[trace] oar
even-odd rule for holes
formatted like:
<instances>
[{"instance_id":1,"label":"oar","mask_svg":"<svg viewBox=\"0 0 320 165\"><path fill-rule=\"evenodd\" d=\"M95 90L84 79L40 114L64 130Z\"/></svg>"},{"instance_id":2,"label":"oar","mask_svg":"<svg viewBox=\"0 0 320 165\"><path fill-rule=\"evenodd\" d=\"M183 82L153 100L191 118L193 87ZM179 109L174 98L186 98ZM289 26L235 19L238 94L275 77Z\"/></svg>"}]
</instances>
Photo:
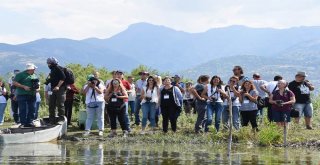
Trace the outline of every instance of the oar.
<instances>
[{"instance_id":1,"label":"oar","mask_svg":"<svg viewBox=\"0 0 320 165\"><path fill-rule=\"evenodd\" d=\"M233 125L232 120L233 116L232 118L232 101L230 91L230 87L228 87L227 90L228 95L229 99L228 103L229 105L229 131L228 146L228 150L227 154L229 158L230 156L231 151L232 137L232 129Z\"/></svg>"}]
</instances>

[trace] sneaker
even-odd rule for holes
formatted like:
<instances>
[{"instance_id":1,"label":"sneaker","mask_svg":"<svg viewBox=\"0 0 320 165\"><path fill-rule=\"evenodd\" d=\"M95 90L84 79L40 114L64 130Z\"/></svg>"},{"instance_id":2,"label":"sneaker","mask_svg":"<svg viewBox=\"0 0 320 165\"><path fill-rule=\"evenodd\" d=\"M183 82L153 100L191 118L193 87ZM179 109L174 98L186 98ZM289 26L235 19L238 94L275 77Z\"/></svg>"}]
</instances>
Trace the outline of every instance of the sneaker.
<instances>
[{"instance_id":1,"label":"sneaker","mask_svg":"<svg viewBox=\"0 0 320 165\"><path fill-rule=\"evenodd\" d=\"M145 131L142 130L140 133L140 135L145 135Z\"/></svg>"},{"instance_id":2,"label":"sneaker","mask_svg":"<svg viewBox=\"0 0 320 165\"><path fill-rule=\"evenodd\" d=\"M98 135L101 136L103 136L103 131L99 131Z\"/></svg>"},{"instance_id":3,"label":"sneaker","mask_svg":"<svg viewBox=\"0 0 320 165\"><path fill-rule=\"evenodd\" d=\"M90 135L90 131L85 131L83 135L84 136L89 136Z\"/></svg>"},{"instance_id":4,"label":"sneaker","mask_svg":"<svg viewBox=\"0 0 320 165\"><path fill-rule=\"evenodd\" d=\"M128 131L123 131L123 137L126 138L128 137Z\"/></svg>"},{"instance_id":5,"label":"sneaker","mask_svg":"<svg viewBox=\"0 0 320 165\"><path fill-rule=\"evenodd\" d=\"M308 126L307 124L306 129L310 130L314 130L313 129L309 124Z\"/></svg>"}]
</instances>

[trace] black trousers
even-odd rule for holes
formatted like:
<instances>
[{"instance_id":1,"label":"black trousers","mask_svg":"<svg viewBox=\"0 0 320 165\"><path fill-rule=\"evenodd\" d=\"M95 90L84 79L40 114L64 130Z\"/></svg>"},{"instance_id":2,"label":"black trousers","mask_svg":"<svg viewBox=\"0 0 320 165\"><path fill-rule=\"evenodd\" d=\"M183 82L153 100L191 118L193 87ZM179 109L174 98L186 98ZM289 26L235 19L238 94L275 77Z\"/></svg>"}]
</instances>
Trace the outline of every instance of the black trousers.
<instances>
[{"instance_id":1,"label":"black trousers","mask_svg":"<svg viewBox=\"0 0 320 165\"><path fill-rule=\"evenodd\" d=\"M70 99L66 100L64 104L65 108L65 115L67 118L67 122L69 126L71 124L72 114L73 100L74 99L69 100Z\"/></svg>"},{"instance_id":2,"label":"black trousers","mask_svg":"<svg viewBox=\"0 0 320 165\"><path fill-rule=\"evenodd\" d=\"M177 106L168 106L164 107L161 107L161 109L163 120L163 132L168 132L168 127L169 121L170 119L171 128L173 132L176 132L177 126L178 111L176 107Z\"/></svg>"},{"instance_id":3,"label":"black trousers","mask_svg":"<svg viewBox=\"0 0 320 165\"><path fill-rule=\"evenodd\" d=\"M242 122L242 126L248 126L248 124L250 121L252 128L257 128L257 110L252 110L254 111L241 111Z\"/></svg>"},{"instance_id":4,"label":"black trousers","mask_svg":"<svg viewBox=\"0 0 320 165\"><path fill-rule=\"evenodd\" d=\"M128 130L128 126L125 122L126 109L125 105L124 108L120 109L113 108L109 106L108 107L107 109L110 121L111 128L112 130L116 130L117 128L117 123L116 121L117 117L120 124L122 130Z\"/></svg>"}]
</instances>

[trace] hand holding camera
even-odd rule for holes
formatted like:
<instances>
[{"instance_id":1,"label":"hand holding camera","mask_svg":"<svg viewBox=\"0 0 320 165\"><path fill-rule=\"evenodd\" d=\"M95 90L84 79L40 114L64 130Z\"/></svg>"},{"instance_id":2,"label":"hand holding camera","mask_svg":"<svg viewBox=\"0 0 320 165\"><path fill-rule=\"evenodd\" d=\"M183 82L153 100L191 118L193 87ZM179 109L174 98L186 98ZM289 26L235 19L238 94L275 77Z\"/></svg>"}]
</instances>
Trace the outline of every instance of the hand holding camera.
<instances>
[{"instance_id":1,"label":"hand holding camera","mask_svg":"<svg viewBox=\"0 0 320 165\"><path fill-rule=\"evenodd\" d=\"M145 97L146 102L149 102L153 99L151 97Z\"/></svg>"},{"instance_id":2,"label":"hand holding camera","mask_svg":"<svg viewBox=\"0 0 320 165\"><path fill-rule=\"evenodd\" d=\"M281 100L277 100L275 101L277 106L282 107L283 107L283 103L285 103Z\"/></svg>"}]
</instances>

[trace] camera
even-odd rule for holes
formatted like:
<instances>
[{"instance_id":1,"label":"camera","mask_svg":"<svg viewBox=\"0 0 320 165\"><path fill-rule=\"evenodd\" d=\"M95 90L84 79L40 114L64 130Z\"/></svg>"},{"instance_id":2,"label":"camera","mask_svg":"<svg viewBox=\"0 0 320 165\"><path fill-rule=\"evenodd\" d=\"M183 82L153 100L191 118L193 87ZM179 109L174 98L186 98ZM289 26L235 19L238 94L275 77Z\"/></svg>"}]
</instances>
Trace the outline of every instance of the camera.
<instances>
[{"instance_id":1,"label":"camera","mask_svg":"<svg viewBox=\"0 0 320 165\"><path fill-rule=\"evenodd\" d=\"M145 98L146 102L149 102L153 99L151 97L147 97Z\"/></svg>"},{"instance_id":2,"label":"camera","mask_svg":"<svg viewBox=\"0 0 320 165\"><path fill-rule=\"evenodd\" d=\"M91 84L95 85L94 84L97 86L101 83L100 82L97 78L93 77L92 77L88 80ZM97 80L97 84L95 84L95 82L93 81Z\"/></svg>"},{"instance_id":3,"label":"camera","mask_svg":"<svg viewBox=\"0 0 320 165\"><path fill-rule=\"evenodd\" d=\"M234 102L237 98L238 97L231 97L232 102Z\"/></svg>"},{"instance_id":4,"label":"camera","mask_svg":"<svg viewBox=\"0 0 320 165\"><path fill-rule=\"evenodd\" d=\"M38 78L36 79L31 79L32 84L31 89L34 90L38 89L40 86L40 82Z\"/></svg>"},{"instance_id":5,"label":"camera","mask_svg":"<svg viewBox=\"0 0 320 165\"><path fill-rule=\"evenodd\" d=\"M282 107L283 105L281 104L285 101L279 100L274 101L276 102L277 106L278 106Z\"/></svg>"}]
</instances>

